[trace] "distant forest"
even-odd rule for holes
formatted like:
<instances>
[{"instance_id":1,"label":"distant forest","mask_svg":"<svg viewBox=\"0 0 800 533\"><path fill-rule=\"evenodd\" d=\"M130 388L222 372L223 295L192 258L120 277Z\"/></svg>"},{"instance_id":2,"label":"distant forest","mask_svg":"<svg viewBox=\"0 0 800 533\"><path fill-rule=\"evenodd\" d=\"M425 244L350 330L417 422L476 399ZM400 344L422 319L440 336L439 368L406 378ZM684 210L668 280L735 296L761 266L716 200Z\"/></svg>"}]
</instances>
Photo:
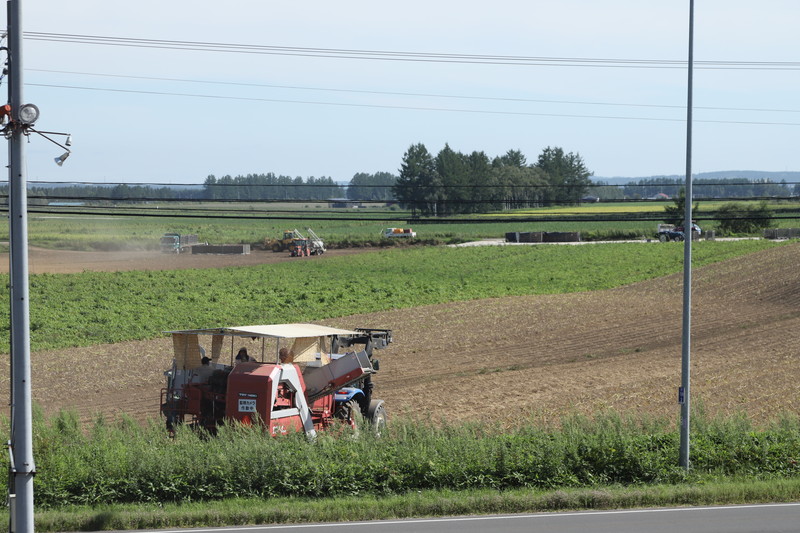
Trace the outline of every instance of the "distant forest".
<instances>
[{"instance_id":1,"label":"distant forest","mask_svg":"<svg viewBox=\"0 0 800 533\"><path fill-rule=\"evenodd\" d=\"M309 201L325 201L332 198L345 198L347 187L336 183L331 177L311 178L283 176L267 173L232 177L227 175L218 179L212 175L208 176L202 186L161 186L116 184L112 185L59 184L55 185L28 185L29 204L38 205L46 205L53 202L68 203L104 204L131 201L188 200L205 201L284 201L290 200ZM0 194L7 195L8 185L0 187Z\"/></svg>"},{"instance_id":2,"label":"distant forest","mask_svg":"<svg viewBox=\"0 0 800 533\"><path fill-rule=\"evenodd\" d=\"M777 181L766 178L751 179L738 177L734 178L692 178L693 197L698 199L707 198L757 198L774 197L783 198L800 195L800 185L788 183L785 179ZM668 178L655 177L641 179L618 185L610 185L602 181L595 182L590 194L602 200L625 200L656 199L657 195L677 196L681 190L685 188L685 179L672 177Z\"/></svg>"},{"instance_id":3,"label":"distant forest","mask_svg":"<svg viewBox=\"0 0 800 533\"><path fill-rule=\"evenodd\" d=\"M269 174L251 174L235 177L227 176L217 179L211 174L205 181L202 192L202 198L208 200L247 200L251 201L268 200L312 200L323 201L332 198L343 198L345 194L345 188L339 185L330 177L315 178L311 177L304 179L300 177L294 177Z\"/></svg>"},{"instance_id":4,"label":"distant forest","mask_svg":"<svg viewBox=\"0 0 800 533\"><path fill-rule=\"evenodd\" d=\"M323 201L346 198L352 201L388 203L395 202L417 213L428 216L483 212L557 204L573 204L592 201L643 200L677 196L684 185L684 178L677 176L652 177L629 180L618 178L593 180L579 154L567 153L559 147L544 149L534 164L528 164L523 153L514 149L491 159L483 152L461 153L446 146L435 155L428 152L423 144L415 144L405 153L399 175L388 172L356 173L346 185L327 177L291 177L272 173L217 177L209 175L202 185L178 185L168 186L109 184L45 184L29 183L28 196L30 205L46 205L51 203L108 205L112 203L173 200L218 201ZM698 198L783 198L800 196L800 173L760 173L751 171L705 173L693 179L693 197ZM8 197L8 185L1 185L0 195Z\"/></svg>"}]
</instances>

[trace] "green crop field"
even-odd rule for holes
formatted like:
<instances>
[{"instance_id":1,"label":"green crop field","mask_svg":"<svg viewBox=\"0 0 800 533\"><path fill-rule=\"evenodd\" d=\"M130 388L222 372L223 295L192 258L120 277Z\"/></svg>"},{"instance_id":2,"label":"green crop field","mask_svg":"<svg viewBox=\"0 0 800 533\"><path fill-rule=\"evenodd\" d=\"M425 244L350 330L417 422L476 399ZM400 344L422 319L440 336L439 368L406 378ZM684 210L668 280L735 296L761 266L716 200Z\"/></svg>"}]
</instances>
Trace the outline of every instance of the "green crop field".
<instances>
[{"instance_id":1,"label":"green crop field","mask_svg":"<svg viewBox=\"0 0 800 533\"><path fill-rule=\"evenodd\" d=\"M683 248L678 244L611 243L578 246L442 247L420 247L385 250L345 257L237 268L164 271L88 272L77 274L38 274L30 277L31 309L31 343L34 350L151 338L166 330L220 326L235 323L273 323L307 321L362 313L455 301L526 294L548 294L607 289L676 272L682 268ZM699 242L694 248L694 259L697 266L779 245L762 239L727 242ZM8 333L8 307L0 307L0 323ZM8 351L7 335L0 336L0 351ZM8 298L6 281L0 290Z\"/></svg>"}]
</instances>

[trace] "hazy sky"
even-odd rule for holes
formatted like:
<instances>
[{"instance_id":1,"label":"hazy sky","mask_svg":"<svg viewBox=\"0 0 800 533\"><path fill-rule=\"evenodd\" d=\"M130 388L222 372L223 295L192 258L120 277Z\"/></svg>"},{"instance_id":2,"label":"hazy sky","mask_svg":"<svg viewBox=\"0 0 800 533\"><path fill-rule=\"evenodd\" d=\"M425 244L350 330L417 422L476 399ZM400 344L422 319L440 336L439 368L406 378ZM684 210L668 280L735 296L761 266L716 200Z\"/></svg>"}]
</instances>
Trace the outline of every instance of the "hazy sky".
<instances>
[{"instance_id":1,"label":"hazy sky","mask_svg":"<svg viewBox=\"0 0 800 533\"><path fill-rule=\"evenodd\" d=\"M25 100L40 106L39 130L73 133L73 154L61 169L52 161L62 150L33 135L28 150L28 180L184 183L201 183L207 175L267 173L348 180L357 172L398 172L405 150L419 141L435 154L447 143L460 152L485 151L490 158L518 148L533 162L545 146L558 146L581 155L594 175L607 177L683 174L685 167L688 25L689 0L611 0L377 1L166 0L23 1ZM695 12L694 172L737 170L800 171L800 59L797 29L800 7L798 0L696 0ZM182 42L181 49L125 46L42 40L42 33L115 38ZM275 55L272 46L320 50L311 55ZM723 69L703 68L702 62L731 62ZM354 58L352 51L381 52ZM791 62L765 69L767 62Z\"/></svg>"}]
</instances>

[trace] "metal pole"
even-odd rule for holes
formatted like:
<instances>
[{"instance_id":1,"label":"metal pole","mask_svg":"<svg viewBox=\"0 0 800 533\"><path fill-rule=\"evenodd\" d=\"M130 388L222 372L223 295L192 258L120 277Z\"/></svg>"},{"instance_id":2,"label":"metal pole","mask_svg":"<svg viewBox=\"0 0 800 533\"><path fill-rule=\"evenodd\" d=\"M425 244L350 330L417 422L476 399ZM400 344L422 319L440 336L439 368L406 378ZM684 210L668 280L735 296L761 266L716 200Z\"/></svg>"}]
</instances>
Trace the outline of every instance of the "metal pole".
<instances>
[{"instance_id":1,"label":"metal pole","mask_svg":"<svg viewBox=\"0 0 800 533\"><path fill-rule=\"evenodd\" d=\"M9 140L9 217L10 239L11 353L12 363L12 434L11 447L14 459L14 508L16 532L27 533L34 531L33 489L33 477L35 472L32 445L31 371L30 366L28 253L27 210L27 185L25 157L25 128L19 121L19 113L23 100L22 31L21 0L8 0L9 97L12 125Z\"/></svg>"},{"instance_id":2,"label":"metal pole","mask_svg":"<svg viewBox=\"0 0 800 533\"><path fill-rule=\"evenodd\" d=\"M692 218L692 137L693 53L694 7L694 0L690 0L689 15L688 86L687 111L686 162L685 210L684 231L684 271L683 296L682 351L681 378L681 388L679 392L679 400L681 404L680 455L680 465L688 470L690 466L690 353L691 327L691 292L692 270L692 239L693 235Z\"/></svg>"}]
</instances>

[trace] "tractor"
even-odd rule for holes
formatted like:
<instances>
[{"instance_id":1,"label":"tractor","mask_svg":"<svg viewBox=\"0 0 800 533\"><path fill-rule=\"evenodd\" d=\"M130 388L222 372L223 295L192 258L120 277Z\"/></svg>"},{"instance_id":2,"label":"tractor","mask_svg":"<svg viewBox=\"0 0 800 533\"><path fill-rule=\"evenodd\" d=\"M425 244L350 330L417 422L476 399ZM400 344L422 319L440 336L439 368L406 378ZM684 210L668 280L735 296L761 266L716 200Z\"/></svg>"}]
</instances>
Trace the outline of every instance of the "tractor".
<instances>
[{"instance_id":1,"label":"tractor","mask_svg":"<svg viewBox=\"0 0 800 533\"><path fill-rule=\"evenodd\" d=\"M292 241L290 248L290 255L293 257L300 257L309 256L310 254L308 239L302 238L297 238Z\"/></svg>"},{"instance_id":2,"label":"tractor","mask_svg":"<svg viewBox=\"0 0 800 533\"><path fill-rule=\"evenodd\" d=\"M281 239L265 238L263 245L265 249L270 249L274 252L281 252L290 250L293 241L298 238L303 238L298 229L293 230L285 230Z\"/></svg>"},{"instance_id":3,"label":"tractor","mask_svg":"<svg viewBox=\"0 0 800 533\"><path fill-rule=\"evenodd\" d=\"M167 384L161 393L161 413L171 434L181 423L213 433L223 424L236 422L247 425L261 425L271 436L301 431L312 439L318 431L348 425L354 428L366 421L378 434L387 422L383 400L374 399L372 377L379 369L379 361L373 358L374 350L386 348L392 341L392 330L359 328L348 330L312 324L282 324L171 331L174 357L172 367L165 372Z\"/></svg>"}]
</instances>

